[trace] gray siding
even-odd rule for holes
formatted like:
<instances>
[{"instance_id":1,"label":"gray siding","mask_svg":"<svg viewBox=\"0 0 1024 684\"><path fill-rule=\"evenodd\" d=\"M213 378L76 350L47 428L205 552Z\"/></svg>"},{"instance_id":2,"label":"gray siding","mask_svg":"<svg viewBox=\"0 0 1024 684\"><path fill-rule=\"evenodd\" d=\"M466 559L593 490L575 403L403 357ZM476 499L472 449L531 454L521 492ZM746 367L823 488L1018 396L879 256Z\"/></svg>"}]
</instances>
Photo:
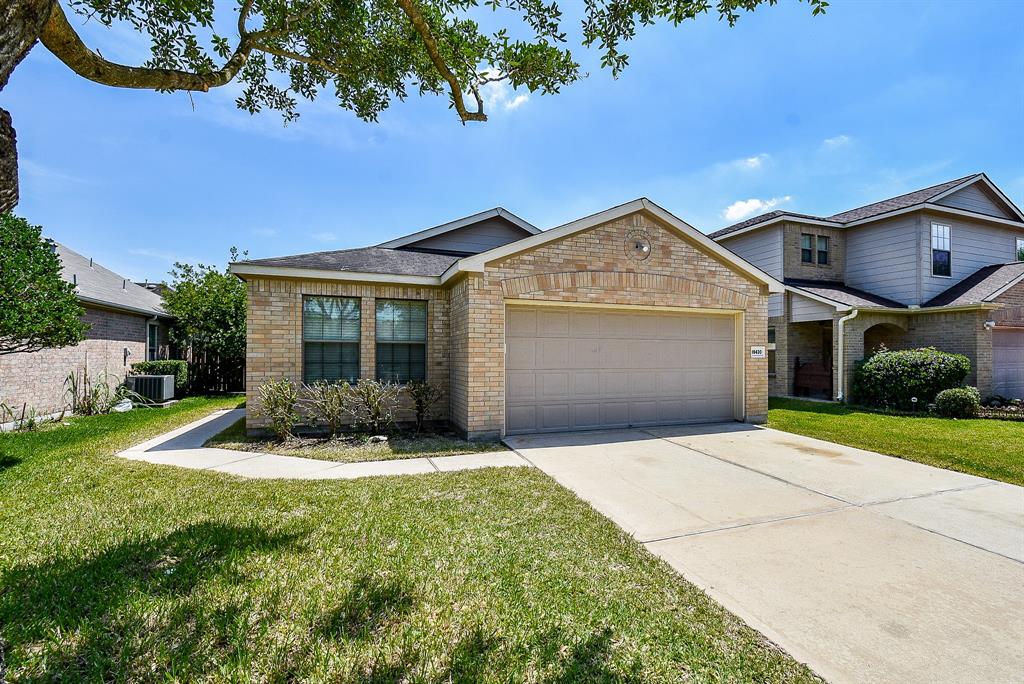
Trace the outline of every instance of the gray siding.
<instances>
[{"instance_id":1,"label":"gray siding","mask_svg":"<svg viewBox=\"0 0 1024 684\"><path fill-rule=\"evenodd\" d=\"M912 213L849 229L846 241L846 283L850 286L909 305L919 303L919 261L915 256L918 252L919 228L918 217Z\"/></svg>"},{"instance_id":2,"label":"gray siding","mask_svg":"<svg viewBox=\"0 0 1024 684\"><path fill-rule=\"evenodd\" d=\"M471 225L406 245L402 249L425 249L468 254L475 254L495 248L526 237L529 233L500 217L494 217Z\"/></svg>"},{"instance_id":3,"label":"gray siding","mask_svg":"<svg viewBox=\"0 0 1024 684\"><path fill-rule=\"evenodd\" d=\"M791 322L798 322L828 320L832 320L835 308L826 304L817 301L794 293L791 293Z\"/></svg>"},{"instance_id":4,"label":"gray siding","mask_svg":"<svg viewBox=\"0 0 1024 684\"><path fill-rule=\"evenodd\" d=\"M980 183L976 183L952 194L936 202L936 204L962 209L987 215L1010 219L1015 218L1001 200Z\"/></svg>"},{"instance_id":5,"label":"gray siding","mask_svg":"<svg viewBox=\"0 0 1024 684\"><path fill-rule=\"evenodd\" d=\"M988 225L959 218L925 214L921 223L922 234L919 272L922 280L922 301L927 301L984 266L1015 261L1015 243L1017 237L1024 237L1024 229ZM950 225L952 278L931 276L931 250L930 235L932 222Z\"/></svg>"},{"instance_id":6,"label":"gray siding","mask_svg":"<svg viewBox=\"0 0 1024 684\"><path fill-rule=\"evenodd\" d=\"M781 224L744 234L734 238L723 238L721 244L736 254L772 276L781 280L783 276L783 233Z\"/></svg>"}]
</instances>

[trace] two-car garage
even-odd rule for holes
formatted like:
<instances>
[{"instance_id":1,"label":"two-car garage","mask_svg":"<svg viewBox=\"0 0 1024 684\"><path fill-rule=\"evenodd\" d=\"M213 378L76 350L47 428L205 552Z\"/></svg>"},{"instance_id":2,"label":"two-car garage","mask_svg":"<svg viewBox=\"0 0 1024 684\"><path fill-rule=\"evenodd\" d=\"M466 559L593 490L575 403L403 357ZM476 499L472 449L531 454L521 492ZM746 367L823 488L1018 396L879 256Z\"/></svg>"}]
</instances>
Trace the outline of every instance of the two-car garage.
<instances>
[{"instance_id":1,"label":"two-car garage","mask_svg":"<svg viewBox=\"0 0 1024 684\"><path fill-rule=\"evenodd\" d=\"M735 341L742 338L736 313L675 310L665 307L650 310L600 307L571 307L544 305L513 305L506 308L506 434L724 421L742 417L740 355Z\"/></svg>"}]
</instances>

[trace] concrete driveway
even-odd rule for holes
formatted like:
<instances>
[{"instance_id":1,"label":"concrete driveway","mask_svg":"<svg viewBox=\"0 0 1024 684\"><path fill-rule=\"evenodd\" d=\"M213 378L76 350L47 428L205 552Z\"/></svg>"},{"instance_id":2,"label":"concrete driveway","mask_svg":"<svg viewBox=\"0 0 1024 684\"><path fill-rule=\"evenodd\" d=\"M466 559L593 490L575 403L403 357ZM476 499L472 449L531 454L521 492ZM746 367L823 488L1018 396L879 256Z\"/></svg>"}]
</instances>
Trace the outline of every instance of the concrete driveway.
<instances>
[{"instance_id":1,"label":"concrete driveway","mask_svg":"<svg viewBox=\"0 0 1024 684\"><path fill-rule=\"evenodd\" d=\"M831 682L1024 682L1024 492L1022 488L787 433L739 424L510 437L506 441L521 455L593 505L729 609Z\"/></svg>"}]
</instances>

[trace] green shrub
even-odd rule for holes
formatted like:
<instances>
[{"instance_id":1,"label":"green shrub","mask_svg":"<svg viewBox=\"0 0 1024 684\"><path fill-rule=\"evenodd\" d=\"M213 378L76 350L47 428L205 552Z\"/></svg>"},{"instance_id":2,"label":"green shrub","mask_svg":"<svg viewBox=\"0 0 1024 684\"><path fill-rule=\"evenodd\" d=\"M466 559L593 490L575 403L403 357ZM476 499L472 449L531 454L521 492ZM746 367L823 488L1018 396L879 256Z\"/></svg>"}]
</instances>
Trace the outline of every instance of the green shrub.
<instances>
[{"instance_id":1,"label":"green shrub","mask_svg":"<svg viewBox=\"0 0 1024 684\"><path fill-rule=\"evenodd\" d=\"M301 401L312 424L326 426L332 436L336 435L342 425L354 417L356 397L354 389L346 382L329 383L324 381L319 381L309 385L304 385L302 389L303 397Z\"/></svg>"},{"instance_id":2,"label":"green shrub","mask_svg":"<svg viewBox=\"0 0 1024 684\"><path fill-rule=\"evenodd\" d=\"M131 370L131 375L175 375L175 394L181 396L188 386L188 363L183 360L156 360L132 363Z\"/></svg>"},{"instance_id":3,"label":"green shrub","mask_svg":"<svg viewBox=\"0 0 1024 684\"><path fill-rule=\"evenodd\" d=\"M363 378L359 380L352 388L353 398L353 415L358 426L374 435L386 434L393 427L398 406L399 398L402 386L394 383Z\"/></svg>"},{"instance_id":4,"label":"green shrub","mask_svg":"<svg viewBox=\"0 0 1024 684\"><path fill-rule=\"evenodd\" d=\"M947 389L938 393L935 399L935 411L942 416L952 418L973 418L978 416L980 408L980 395L977 388L968 386Z\"/></svg>"},{"instance_id":5,"label":"green shrub","mask_svg":"<svg viewBox=\"0 0 1024 684\"><path fill-rule=\"evenodd\" d=\"M443 394L440 388L424 381L412 380L404 388L413 401L415 409L416 430L419 435L432 408L441 398Z\"/></svg>"},{"instance_id":6,"label":"green shrub","mask_svg":"<svg viewBox=\"0 0 1024 684\"><path fill-rule=\"evenodd\" d=\"M288 380L267 380L257 388L259 400L255 411L255 415L269 419L271 429L281 442L286 441L292 434L293 428L298 424L300 417L296 407L298 399L298 392L296 386Z\"/></svg>"},{"instance_id":7,"label":"green shrub","mask_svg":"<svg viewBox=\"0 0 1024 684\"><path fill-rule=\"evenodd\" d=\"M961 386L971 368L969 359L962 355L941 352L932 347L911 350L881 351L855 366L851 395L854 401L866 405L908 411L923 410L943 390Z\"/></svg>"}]
</instances>

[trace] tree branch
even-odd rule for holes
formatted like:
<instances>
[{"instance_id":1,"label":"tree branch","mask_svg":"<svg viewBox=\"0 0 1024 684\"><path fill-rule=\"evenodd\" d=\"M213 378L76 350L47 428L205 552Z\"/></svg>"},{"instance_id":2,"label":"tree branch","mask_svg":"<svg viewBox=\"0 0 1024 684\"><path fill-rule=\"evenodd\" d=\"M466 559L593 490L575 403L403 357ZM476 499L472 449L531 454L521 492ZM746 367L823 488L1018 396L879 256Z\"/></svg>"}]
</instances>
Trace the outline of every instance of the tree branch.
<instances>
[{"instance_id":1,"label":"tree branch","mask_svg":"<svg viewBox=\"0 0 1024 684\"><path fill-rule=\"evenodd\" d=\"M429 56L435 67L444 79L448 82L455 108L462 121L487 121L487 116L483 113L482 103L478 97L478 108L476 112L471 112L467 110L461 85L439 52L438 46L425 19L416 7L413 0L396 0L400 7L407 16L422 40Z\"/></svg>"},{"instance_id":2,"label":"tree branch","mask_svg":"<svg viewBox=\"0 0 1024 684\"><path fill-rule=\"evenodd\" d=\"M40 37L41 41L51 52L76 73L85 78L108 86L166 91L180 90L205 92L212 88L222 86L230 82L245 63L253 47L253 40L260 33L242 34L239 44L234 53L220 69L204 74L172 69L127 66L108 61L86 47L70 24L59 3L54 1L50 15L44 26ZM240 15L240 21L244 24L245 13Z\"/></svg>"},{"instance_id":3,"label":"tree branch","mask_svg":"<svg viewBox=\"0 0 1024 684\"><path fill-rule=\"evenodd\" d=\"M253 48L266 53L294 60L306 64L320 67L333 74L341 76L351 75L351 70L337 64L333 64L320 59L311 57L286 49L268 45L261 43L254 43Z\"/></svg>"}]
</instances>

